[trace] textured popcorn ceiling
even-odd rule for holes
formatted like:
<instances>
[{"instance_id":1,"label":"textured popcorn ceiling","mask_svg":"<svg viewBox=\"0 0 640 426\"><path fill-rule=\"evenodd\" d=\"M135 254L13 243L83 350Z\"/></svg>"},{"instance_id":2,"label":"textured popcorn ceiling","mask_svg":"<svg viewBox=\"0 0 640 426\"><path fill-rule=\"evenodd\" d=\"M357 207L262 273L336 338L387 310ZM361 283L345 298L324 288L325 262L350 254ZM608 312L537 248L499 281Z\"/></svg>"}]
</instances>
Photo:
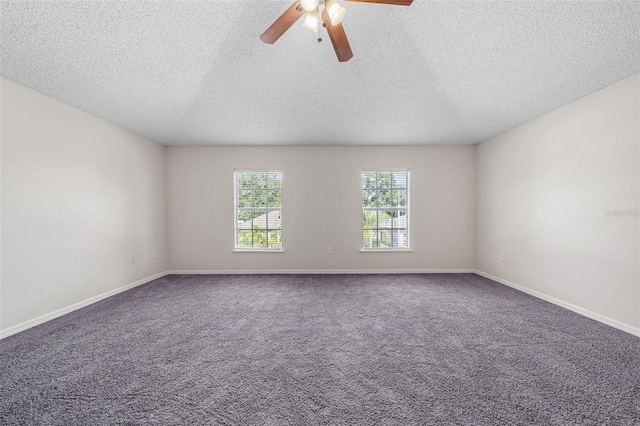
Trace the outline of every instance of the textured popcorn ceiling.
<instances>
[{"instance_id":1,"label":"textured popcorn ceiling","mask_svg":"<svg viewBox=\"0 0 640 426\"><path fill-rule=\"evenodd\" d=\"M289 6L292 0L180 1L1 1L1 75L164 144L284 145L303 144L359 145L398 144L475 144L640 71L640 1L416 1L409 7L344 2L348 12L343 22L355 56L351 61L339 64L326 34L322 43L298 21L274 46L261 43L259 35Z\"/></svg>"}]
</instances>

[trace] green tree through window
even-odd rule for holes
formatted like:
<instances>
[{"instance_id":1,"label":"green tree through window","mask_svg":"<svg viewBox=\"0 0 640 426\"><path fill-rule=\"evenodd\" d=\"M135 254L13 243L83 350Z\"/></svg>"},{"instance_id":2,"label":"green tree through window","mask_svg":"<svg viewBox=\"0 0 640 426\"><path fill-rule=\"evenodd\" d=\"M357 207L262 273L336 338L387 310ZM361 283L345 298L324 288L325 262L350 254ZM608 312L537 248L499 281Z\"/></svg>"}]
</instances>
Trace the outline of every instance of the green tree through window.
<instances>
[{"instance_id":1,"label":"green tree through window","mask_svg":"<svg viewBox=\"0 0 640 426\"><path fill-rule=\"evenodd\" d=\"M408 197L409 185L409 173L406 169L402 171L362 171L362 195L363 217L362 222L363 236L362 249L409 248L409 223L408 219L409 213Z\"/></svg>"},{"instance_id":2,"label":"green tree through window","mask_svg":"<svg viewBox=\"0 0 640 426\"><path fill-rule=\"evenodd\" d=\"M235 185L235 218L236 222L235 249L282 249L282 191L281 187L282 173L278 171L236 171L234 175Z\"/></svg>"}]
</instances>

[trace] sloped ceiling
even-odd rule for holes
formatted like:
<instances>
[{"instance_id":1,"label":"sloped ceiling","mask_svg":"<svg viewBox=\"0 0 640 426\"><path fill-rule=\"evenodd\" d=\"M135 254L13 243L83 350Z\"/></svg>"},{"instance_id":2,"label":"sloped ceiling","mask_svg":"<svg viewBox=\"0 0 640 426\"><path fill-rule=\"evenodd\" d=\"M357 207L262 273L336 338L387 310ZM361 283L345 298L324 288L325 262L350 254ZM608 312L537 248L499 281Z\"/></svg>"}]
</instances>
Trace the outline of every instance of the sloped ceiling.
<instances>
[{"instance_id":1,"label":"sloped ceiling","mask_svg":"<svg viewBox=\"0 0 640 426\"><path fill-rule=\"evenodd\" d=\"M2 76L166 145L360 145L475 144L640 71L640 1L416 1L409 7L343 2L348 12L343 22L355 56L351 61L339 64L326 34L322 43L298 21L274 46L261 43L259 35L289 6L292 0L180 1L3 1L1 7Z\"/></svg>"}]
</instances>

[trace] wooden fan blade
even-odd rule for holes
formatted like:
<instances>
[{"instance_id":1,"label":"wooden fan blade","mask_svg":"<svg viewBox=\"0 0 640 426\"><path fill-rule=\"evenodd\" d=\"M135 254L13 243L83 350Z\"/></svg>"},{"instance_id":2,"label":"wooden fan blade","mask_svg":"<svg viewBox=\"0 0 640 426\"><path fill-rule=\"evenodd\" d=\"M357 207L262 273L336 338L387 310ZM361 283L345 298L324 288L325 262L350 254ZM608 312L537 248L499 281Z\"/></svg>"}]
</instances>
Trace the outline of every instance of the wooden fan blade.
<instances>
[{"instance_id":1,"label":"wooden fan blade","mask_svg":"<svg viewBox=\"0 0 640 426\"><path fill-rule=\"evenodd\" d=\"M305 12L301 5L299 0L297 0L259 37L264 43L272 44L276 41L300 18Z\"/></svg>"},{"instance_id":2,"label":"wooden fan blade","mask_svg":"<svg viewBox=\"0 0 640 426\"><path fill-rule=\"evenodd\" d=\"M346 34L341 23L334 26L331 25L331 21L328 16L327 17L326 8L323 12L322 17L324 23L328 34L330 38L339 61L340 62L345 62L352 58L353 56Z\"/></svg>"},{"instance_id":3,"label":"wooden fan blade","mask_svg":"<svg viewBox=\"0 0 640 426\"><path fill-rule=\"evenodd\" d=\"M395 5L408 6L412 4L413 0L347 0L345 1L356 2L360 2L373 3L384 4Z\"/></svg>"}]
</instances>

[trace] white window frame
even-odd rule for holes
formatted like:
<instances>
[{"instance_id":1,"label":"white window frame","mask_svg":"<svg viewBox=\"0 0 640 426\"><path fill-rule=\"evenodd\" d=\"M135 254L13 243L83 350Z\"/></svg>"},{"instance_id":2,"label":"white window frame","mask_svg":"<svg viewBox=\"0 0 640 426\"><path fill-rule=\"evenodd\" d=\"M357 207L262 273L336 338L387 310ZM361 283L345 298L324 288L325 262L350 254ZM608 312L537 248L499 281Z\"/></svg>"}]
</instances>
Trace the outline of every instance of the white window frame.
<instances>
[{"instance_id":1,"label":"white window frame","mask_svg":"<svg viewBox=\"0 0 640 426\"><path fill-rule=\"evenodd\" d=\"M234 231L233 252L238 253L284 253L284 227L283 200L283 174L282 170L268 169L252 168L250 169L234 169L233 174L234 200ZM265 247L239 247L238 244L239 231L238 226L238 213L241 211L250 211L253 210L266 211L268 212L280 210L281 225L280 230L282 242L281 247L273 247L275 248ZM280 190L281 206L278 208L261 207L241 208L239 206L238 173L280 173ZM266 188L268 191L270 188Z\"/></svg>"},{"instance_id":2,"label":"white window frame","mask_svg":"<svg viewBox=\"0 0 640 426\"><path fill-rule=\"evenodd\" d=\"M413 251L411 247L410 228L411 230L410 219L410 168L368 168L362 170L360 174L360 182L359 190L361 202L361 217L360 221L361 235L361 252L365 253L386 252L409 252ZM385 211L392 210L406 210L406 247L364 247L365 230L362 223L362 217L366 211L379 211L381 210ZM402 207L369 207L365 208L362 197L363 193L362 182L363 175L366 173L385 173L388 172L406 172L406 206ZM387 228L378 228L378 223L375 230L386 229ZM390 232L393 233L393 227Z\"/></svg>"}]
</instances>

